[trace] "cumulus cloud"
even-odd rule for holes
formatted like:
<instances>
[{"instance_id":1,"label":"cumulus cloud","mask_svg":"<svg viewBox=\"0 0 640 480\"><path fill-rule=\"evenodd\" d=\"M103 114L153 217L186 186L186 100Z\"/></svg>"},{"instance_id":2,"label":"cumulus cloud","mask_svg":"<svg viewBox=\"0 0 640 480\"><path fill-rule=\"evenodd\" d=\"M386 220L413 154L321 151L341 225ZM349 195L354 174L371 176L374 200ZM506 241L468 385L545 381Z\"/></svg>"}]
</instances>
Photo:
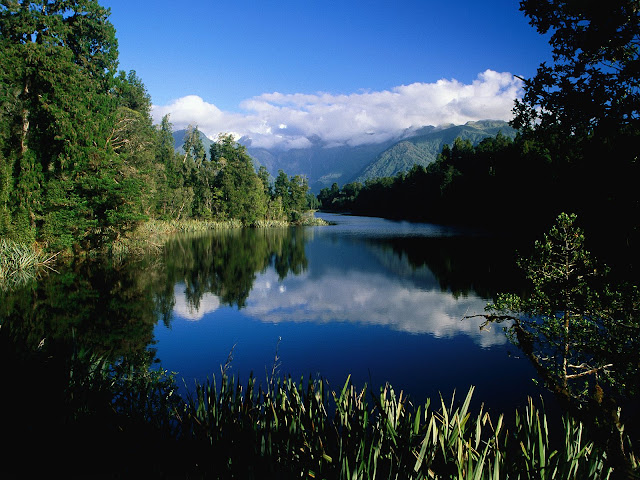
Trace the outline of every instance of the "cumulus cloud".
<instances>
[{"instance_id":1,"label":"cumulus cloud","mask_svg":"<svg viewBox=\"0 0 640 480\"><path fill-rule=\"evenodd\" d=\"M197 96L187 96L176 100L169 105L153 107L153 117L157 123L167 113L176 129L185 128L190 124L196 124L203 133L214 139L221 133L231 133L238 137L249 137L255 147L305 148L313 144L311 139L318 138L327 146L371 144L396 138L407 132L427 125L458 124L484 119L511 120L514 100L522 95L522 81L507 72L485 70L470 85L454 80L441 79L434 83L416 83L400 86L384 91L360 92L347 95L335 95L327 93L307 94L266 93L243 101L240 106L244 113L225 112Z\"/></svg>"}]
</instances>

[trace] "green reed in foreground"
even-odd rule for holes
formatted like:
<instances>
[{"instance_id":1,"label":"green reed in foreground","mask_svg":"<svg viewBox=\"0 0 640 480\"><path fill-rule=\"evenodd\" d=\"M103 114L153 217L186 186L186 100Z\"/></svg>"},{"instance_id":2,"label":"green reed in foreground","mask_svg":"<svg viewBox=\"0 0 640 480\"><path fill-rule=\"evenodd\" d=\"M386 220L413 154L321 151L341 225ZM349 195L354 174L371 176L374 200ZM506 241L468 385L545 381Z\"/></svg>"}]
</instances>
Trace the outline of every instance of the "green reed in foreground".
<instances>
[{"instance_id":1,"label":"green reed in foreground","mask_svg":"<svg viewBox=\"0 0 640 480\"><path fill-rule=\"evenodd\" d=\"M580 423L568 417L564 419L564 444L552 448L546 414L535 407L531 399L524 412L516 412L512 431L506 430L503 416L493 419L481 409L474 415L469 410L473 390L472 386L462 404L440 402L434 409L428 401L417 408L388 384L376 395L367 395L366 389L357 390L348 379L341 391L328 394L322 381L295 382L290 378L270 382L265 389L256 385L255 378L250 378L245 389L232 378L223 375L218 384L215 379L197 387L180 416L181 426L186 436L208 446L203 450L201 467L222 477L229 475L250 478L266 473L303 478L369 479L374 478L423 479L449 478L480 479L516 478L565 479L592 479L609 478L615 470L603 449L587 438Z\"/></svg>"},{"instance_id":2,"label":"green reed in foreground","mask_svg":"<svg viewBox=\"0 0 640 480\"><path fill-rule=\"evenodd\" d=\"M127 360L111 363L102 358L78 355L71 374L65 402L71 415L57 423L66 428L78 424L83 435L55 433L64 439L49 448L60 448L63 457L73 451L70 445L84 449L82 458L91 458L91 465L103 457L104 451L92 445L119 446L109 469L127 479L137 467L140 478L243 478L406 479L582 479L632 478L639 472L636 459L629 452L629 465L614 465L606 452L606 446L588 433L580 422L565 416L562 424L549 425L544 411L536 407L530 398L527 407L510 418L491 416L480 407L479 411L471 412L472 386L464 398L417 405L387 384L375 393L355 387L348 377L342 389L331 391L323 380L295 381L289 377L276 379L275 368L264 382L259 382L251 375L245 385L225 373L200 384L185 398L179 397L174 379L161 370L141 370ZM125 462L120 455L128 451L137 452ZM41 435L50 431L39 432L37 422L28 430Z\"/></svg>"}]
</instances>

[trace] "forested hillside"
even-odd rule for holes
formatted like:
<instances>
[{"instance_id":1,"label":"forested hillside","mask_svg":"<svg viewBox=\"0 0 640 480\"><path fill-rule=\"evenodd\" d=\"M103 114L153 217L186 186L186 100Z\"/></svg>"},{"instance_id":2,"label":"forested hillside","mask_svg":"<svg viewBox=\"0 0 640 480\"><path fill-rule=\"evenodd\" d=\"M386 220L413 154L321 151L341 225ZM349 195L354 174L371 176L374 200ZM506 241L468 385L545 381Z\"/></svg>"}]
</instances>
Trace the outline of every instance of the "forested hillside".
<instances>
[{"instance_id":1,"label":"forested hillside","mask_svg":"<svg viewBox=\"0 0 640 480\"><path fill-rule=\"evenodd\" d=\"M392 177L399 173L406 173L415 165L427 167L426 166L434 161L445 145L451 145L456 138L470 141L472 145L476 145L485 138L499 134L511 138L515 138L516 132L507 122L486 120L475 122L469 122L464 125L452 125L438 128L427 127L413 135L396 143L381 153L358 174L353 181L363 183L368 180L384 177Z\"/></svg>"},{"instance_id":2,"label":"forested hillside","mask_svg":"<svg viewBox=\"0 0 640 480\"><path fill-rule=\"evenodd\" d=\"M118 71L118 52L114 26L109 21L109 12L95 0L62 2L4 2L0 9L0 191L0 236L27 244L37 242L48 249L81 252L107 248L140 223L151 218L179 219L192 218L223 220L232 218L250 224L264 220L297 221L306 207L307 182L299 177L288 177L283 173L274 191L265 172L256 172L245 148L226 136L210 146L209 156L196 128L191 129L180 152L175 152L172 128L167 116L160 126L154 126L150 117L151 101L142 81L134 72Z\"/></svg>"},{"instance_id":3,"label":"forested hillside","mask_svg":"<svg viewBox=\"0 0 640 480\"><path fill-rule=\"evenodd\" d=\"M401 172L408 172L414 164L425 166L434 161L444 145L452 143L455 138L468 139L475 145L488 136L494 136L499 132L506 136L513 138L517 132L507 122L501 121L484 120L463 125L425 126L415 131L405 132L401 137L374 144L328 146L318 138L308 138L310 145L305 148L284 149L280 147L269 148L257 148L252 146L250 140L243 138L238 142L247 146L247 151L258 165L263 165L274 174L280 169L308 177L311 190L317 193L323 188L329 187L334 183L341 185L352 182L363 182L370 179L395 175ZM181 145L181 137L176 139L177 145Z\"/></svg>"}]
</instances>

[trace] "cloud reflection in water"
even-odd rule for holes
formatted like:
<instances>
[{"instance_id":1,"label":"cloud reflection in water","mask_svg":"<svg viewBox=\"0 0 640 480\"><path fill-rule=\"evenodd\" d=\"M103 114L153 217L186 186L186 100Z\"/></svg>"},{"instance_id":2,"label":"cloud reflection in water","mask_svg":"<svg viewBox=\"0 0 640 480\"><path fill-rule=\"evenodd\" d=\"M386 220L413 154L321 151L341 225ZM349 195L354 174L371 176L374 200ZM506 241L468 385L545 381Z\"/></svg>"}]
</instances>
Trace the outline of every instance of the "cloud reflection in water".
<instances>
[{"instance_id":1,"label":"cloud reflection in water","mask_svg":"<svg viewBox=\"0 0 640 480\"><path fill-rule=\"evenodd\" d=\"M473 295L455 298L451 293L417 288L409 282L399 282L384 275L354 271L350 272L332 271L319 278L301 277L286 278L280 286L274 271L270 270L257 277L247 303L245 314L265 322L303 322L308 321L326 323L336 321L384 326L407 333L416 334L430 334L436 337L451 337L461 334L470 335L478 345L485 347L507 343L505 336L500 327L480 331L481 318L463 319L464 316L483 312L486 301Z\"/></svg>"}]
</instances>

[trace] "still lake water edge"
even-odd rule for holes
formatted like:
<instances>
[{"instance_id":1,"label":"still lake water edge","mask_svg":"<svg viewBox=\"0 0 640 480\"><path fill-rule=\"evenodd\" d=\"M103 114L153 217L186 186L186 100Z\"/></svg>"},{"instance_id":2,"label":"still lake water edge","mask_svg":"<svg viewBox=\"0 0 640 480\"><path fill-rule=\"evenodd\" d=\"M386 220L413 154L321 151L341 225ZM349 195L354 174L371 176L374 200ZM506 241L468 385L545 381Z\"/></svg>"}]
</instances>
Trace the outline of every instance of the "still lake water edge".
<instances>
[{"instance_id":1,"label":"still lake water edge","mask_svg":"<svg viewBox=\"0 0 640 480\"><path fill-rule=\"evenodd\" d=\"M265 250L268 261L236 274L243 277L240 287L229 284L234 272L208 267L199 272L185 271L173 285L172 311L154 326L152 348L162 368L174 373L185 394L194 384L219 375L231 352L233 357L228 372L245 384L251 372L258 381L264 381L276 365L278 376L290 375L294 379L323 378L332 390L339 390L349 375L358 389L366 385L374 393L387 382L419 404L428 397L437 404L441 393L447 403L454 392L461 401L471 385L475 385L474 403L496 414L525 408L528 395L539 401L542 395L547 411L555 410L553 398L534 382L535 370L508 340L499 324L480 330L482 318L464 319L466 315L480 314L494 293L513 287L515 281L514 252L504 241L475 232L428 224L390 221L378 218L317 214L335 225L280 230L277 241L263 231L234 236L226 232L200 236L189 255L197 258L204 247L208 254L222 258L220 265L242 263L261 245L263 236L272 247ZM175 248L168 247L169 259L189 249L190 239L186 238Z\"/></svg>"}]
</instances>

